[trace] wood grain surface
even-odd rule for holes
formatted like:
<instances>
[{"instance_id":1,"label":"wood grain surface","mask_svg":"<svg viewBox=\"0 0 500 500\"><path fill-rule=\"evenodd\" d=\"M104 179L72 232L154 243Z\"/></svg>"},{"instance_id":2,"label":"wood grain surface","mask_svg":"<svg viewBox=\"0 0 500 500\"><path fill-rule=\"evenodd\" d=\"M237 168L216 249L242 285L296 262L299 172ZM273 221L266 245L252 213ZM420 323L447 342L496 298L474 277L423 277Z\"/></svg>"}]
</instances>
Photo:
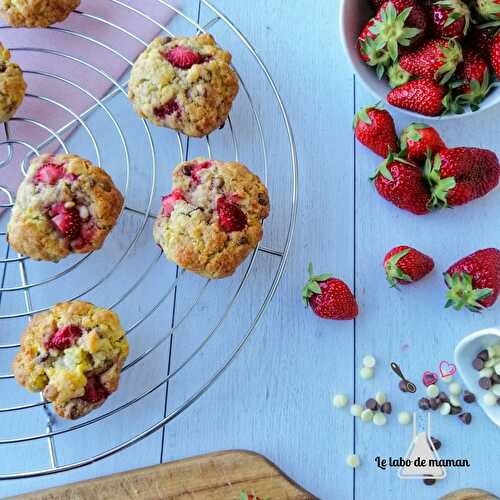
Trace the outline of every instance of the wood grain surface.
<instances>
[{"instance_id":1,"label":"wood grain surface","mask_svg":"<svg viewBox=\"0 0 500 500\"><path fill-rule=\"evenodd\" d=\"M448 494L440 498L440 500L498 500L498 497L486 491L478 489L462 489Z\"/></svg>"},{"instance_id":2,"label":"wood grain surface","mask_svg":"<svg viewBox=\"0 0 500 500\"><path fill-rule=\"evenodd\" d=\"M225 451L118 474L94 480L82 482L33 493L17 496L16 500L129 500L238 500L241 491L264 498L271 498L275 500L311 500L315 498L283 475L277 467L260 455L245 451Z\"/></svg>"}]
</instances>

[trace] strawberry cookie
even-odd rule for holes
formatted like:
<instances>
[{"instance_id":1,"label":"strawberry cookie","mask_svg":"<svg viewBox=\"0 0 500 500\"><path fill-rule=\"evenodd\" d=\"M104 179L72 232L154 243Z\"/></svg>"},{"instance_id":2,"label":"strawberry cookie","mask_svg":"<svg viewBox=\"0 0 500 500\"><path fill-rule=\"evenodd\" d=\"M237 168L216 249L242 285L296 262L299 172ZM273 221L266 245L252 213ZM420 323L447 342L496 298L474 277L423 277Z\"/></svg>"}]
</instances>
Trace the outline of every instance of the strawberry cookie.
<instances>
[{"instance_id":1,"label":"strawberry cookie","mask_svg":"<svg viewBox=\"0 0 500 500\"><path fill-rule=\"evenodd\" d=\"M0 0L0 14L11 27L26 27L30 28L39 27L47 27L55 23L61 22L65 20L71 12L79 6L81 0Z\"/></svg>"},{"instance_id":2,"label":"strawberry cookie","mask_svg":"<svg viewBox=\"0 0 500 500\"><path fill-rule=\"evenodd\" d=\"M10 52L0 42L0 122L6 122L12 118L24 99L25 93L27 86L23 77L23 74L19 66L10 60Z\"/></svg>"},{"instance_id":3,"label":"strawberry cookie","mask_svg":"<svg viewBox=\"0 0 500 500\"><path fill-rule=\"evenodd\" d=\"M35 259L56 262L72 253L87 253L100 248L117 221L123 205L123 198L108 174L88 161L75 155L43 155L32 161L26 177L19 187L7 231L8 242L17 252Z\"/></svg>"},{"instance_id":4,"label":"strawberry cookie","mask_svg":"<svg viewBox=\"0 0 500 500\"><path fill-rule=\"evenodd\" d=\"M62 417L68 419L76 419L85 415L102 405L109 395L117 390L121 370L129 351L128 343L118 317L113 312L82 301L73 301L55 305L48 311L38 314L30 321L21 339L21 347L13 363L13 372L18 383L30 391L43 391L44 398L53 403L55 412Z\"/></svg>"},{"instance_id":5,"label":"strawberry cookie","mask_svg":"<svg viewBox=\"0 0 500 500\"><path fill-rule=\"evenodd\" d=\"M261 240L263 235L262 222L270 213L270 205L267 189L256 175L252 174L244 165L236 162L225 162L206 159L201 157L178 165L173 172L173 191L162 199L162 208L154 227L154 239L163 250L166 256L183 268L213 279L230 276Z\"/></svg>"},{"instance_id":6,"label":"strawberry cookie","mask_svg":"<svg viewBox=\"0 0 500 500\"><path fill-rule=\"evenodd\" d=\"M239 89L237 77L231 66L231 54L219 48L210 34L203 34L198 36L173 38L167 37L157 37L140 56L133 66L129 83L129 98L138 114L158 126L165 127L180 131L188 136L199 137L207 135L224 124Z\"/></svg>"}]
</instances>

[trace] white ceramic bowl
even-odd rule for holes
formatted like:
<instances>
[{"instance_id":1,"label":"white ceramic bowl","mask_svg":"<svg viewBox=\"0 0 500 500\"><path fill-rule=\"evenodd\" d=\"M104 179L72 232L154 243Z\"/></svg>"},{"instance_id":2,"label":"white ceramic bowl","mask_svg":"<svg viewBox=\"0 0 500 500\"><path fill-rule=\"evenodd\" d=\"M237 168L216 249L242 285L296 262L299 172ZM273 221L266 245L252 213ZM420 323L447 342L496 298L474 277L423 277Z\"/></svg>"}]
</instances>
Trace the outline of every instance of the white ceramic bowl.
<instances>
[{"instance_id":1,"label":"white ceramic bowl","mask_svg":"<svg viewBox=\"0 0 500 500\"><path fill-rule=\"evenodd\" d=\"M460 375L468 389L476 395L477 401L480 406L491 420L498 426L500 426L500 405L490 406L486 406L483 402L482 396L486 392L478 386L479 377L478 372L473 368L472 363L479 352L494 344L500 342L500 329L494 328L489 328L474 333L464 338L457 346L455 350L455 364Z\"/></svg>"},{"instance_id":2,"label":"white ceramic bowl","mask_svg":"<svg viewBox=\"0 0 500 500\"><path fill-rule=\"evenodd\" d=\"M380 101L387 103L386 98L388 93L391 89L386 79L380 80L376 75L375 70L367 65L360 59L356 42L359 34L366 23L370 18L372 12L368 4L369 0L341 0L340 5L340 32L343 45L348 58L352 65L355 73L367 88L376 98L377 102ZM473 114L476 114L492 107L500 102L500 89L493 89L482 103L480 109ZM437 120L462 118L474 113L467 108L462 115L450 114L434 117L425 116L425 120ZM402 110L401 111L418 118L422 119L422 115L410 111Z\"/></svg>"}]
</instances>

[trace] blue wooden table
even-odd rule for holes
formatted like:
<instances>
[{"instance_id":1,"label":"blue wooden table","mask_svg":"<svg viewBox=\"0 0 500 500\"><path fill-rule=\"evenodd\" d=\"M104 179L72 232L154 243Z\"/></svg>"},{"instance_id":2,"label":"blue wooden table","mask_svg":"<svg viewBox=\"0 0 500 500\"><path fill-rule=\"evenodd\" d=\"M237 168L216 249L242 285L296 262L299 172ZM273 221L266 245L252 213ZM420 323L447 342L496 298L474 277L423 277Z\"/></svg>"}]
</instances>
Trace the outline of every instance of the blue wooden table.
<instances>
[{"instance_id":1,"label":"blue wooden table","mask_svg":"<svg viewBox=\"0 0 500 500\"><path fill-rule=\"evenodd\" d=\"M466 207L420 218L394 208L378 197L368 178L380 160L353 140L351 124L354 111L374 100L356 80L340 46L337 1L275 0L216 0L216 4L251 41L270 70L287 107L297 143L300 175L300 207L295 238L285 275L273 301L242 353L203 397L171 423L134 446L93 465L59 475L0 483L0 497L223 449L249 449L264 454L309 491L324 499L432 499L461 487L477 487L500 493L498 464L499 431L475 405L472 424L466 428L457 418L433 414L433 434L443 442L442 457L469 459L470 468L449 469L447 478L431 488L418 481L399 480L395 469L378 470L374 457L403 456L411 440L411 428L398 425L396 415L401 410L414 411L423 388L414 396L400 393L388 363L397 361L407 376L417 382L425 370L437 370L440 359L452 360L455 345L466 333L499 323L500 306L480 316L443 310L444 290L441 273L457 259L479 248L500 245L500 190ZM129 409L122 416L55 438L59 461L66 464L132 437L181 404L226 358L243 323L254 316L276 265L275 256L261 252L256 259L250 282L233 313L205 353L190 364L189 371ZM171 344L165 343L150 356L145 367L124 373L121 389L110 404L118 405L182 365L192 345L226 306L237 279L210 286ZM265 89L256 72L244 74L262 119L269 146L269 182L275 211L263 244L273 249L280 245L286 232L280 223L290 214L290 156L276 136L283 126L273 96ZM328 322L317 318L301 306L300 293L310 259L318 272L332 272L353 286L361 310L358 318L351 322ZM398 292L387 287L381 264L385 252L397 244L410 244L435 257L436 271L423 282ZM187 298L203 291L204 281L186 275L175 297L169 296L158 313L139 326L131 338L133 353L153 345L189 307ZM499 149L497 109L462 120L436 124L448 144ZM352 419L348 410L333 410L330 395L341 391L360 404L380 389L387 393L395 409L387 426L381 428ZM175 267L159 262L147 284L117 310L127 326L158 300L175 277ZM0 473L47 467L46 441L17 444L0 451ZM26 415L17 413L2 421L1 438L44 432L44 415L39 409ZM168 190L170 168L179 156L174 135L166 139L160 154L159 192ZM130 265L141 269L158 256L149 239L150 222ZM94 263L89 275L101 272L123 243L117 237ZM359 377L362 357L370 352L378 359L375 378L366 382ZM150 173L142 171L141 157L133 157L139 196L146 197ZM242 142L242 160L263 176L256 147ZM2 405L35 399L20 392L11 397L12 384L0 381ZM116 116L130 117L130 133L137 124L124 98L111 105ZM90 295L91 299L106 304L121 291L102 288ZM129 212L116 231L131 232L142 220ZM101 138L110 133L98 113L89 120ZM355 450L363 464L354 471L345 464L345 457ZM32 295L35 307L59 298L60 289L48 296ZM77 133L69 143L74 151L86 153L81 133ZM0 331L13 343L26 320L20 320L12 331ZM232 49L236 66L244 67L244 49ZM224 46L232 42L216 25L212 31ZM235 126L245 131L247 115L235 113ZM185 11L196 18L197 2L186 1ZM395 113L399 128L411 121L401 113ZM13 354L0 352L3 369ZM73 289L70 281L61 285L66 296ZM192 142L190 156L198 150L197 141ZM122 275L124 290L129 279L126 273ZM110 164L116 151L107 151ZM68 425L57 421L56 430ZM32 273L45 273L43 266Z\"/></svg>"}]
</instances>

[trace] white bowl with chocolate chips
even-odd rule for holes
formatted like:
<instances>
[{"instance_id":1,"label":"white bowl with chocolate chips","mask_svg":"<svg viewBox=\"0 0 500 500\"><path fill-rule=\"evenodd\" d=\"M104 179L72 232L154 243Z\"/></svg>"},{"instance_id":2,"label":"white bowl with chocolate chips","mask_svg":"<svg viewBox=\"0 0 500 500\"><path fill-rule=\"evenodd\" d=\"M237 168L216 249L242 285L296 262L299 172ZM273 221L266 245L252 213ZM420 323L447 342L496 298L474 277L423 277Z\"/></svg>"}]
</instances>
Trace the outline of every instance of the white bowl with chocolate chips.
<instances>
[{"instance_id":1,"label":"white bowl with chocolate chips","mask_svg":"<svg viewBox=\"0 0 500 500\"><path fill-rule=\"evenodd\" d=\"M469 390L475 394L478 403L487 415L496 425L500 427L500 329L494 328L488 328L474 333L464 338L457 346L455 350L455 362L459 373Z\"/></svg>"}]
</instances>

